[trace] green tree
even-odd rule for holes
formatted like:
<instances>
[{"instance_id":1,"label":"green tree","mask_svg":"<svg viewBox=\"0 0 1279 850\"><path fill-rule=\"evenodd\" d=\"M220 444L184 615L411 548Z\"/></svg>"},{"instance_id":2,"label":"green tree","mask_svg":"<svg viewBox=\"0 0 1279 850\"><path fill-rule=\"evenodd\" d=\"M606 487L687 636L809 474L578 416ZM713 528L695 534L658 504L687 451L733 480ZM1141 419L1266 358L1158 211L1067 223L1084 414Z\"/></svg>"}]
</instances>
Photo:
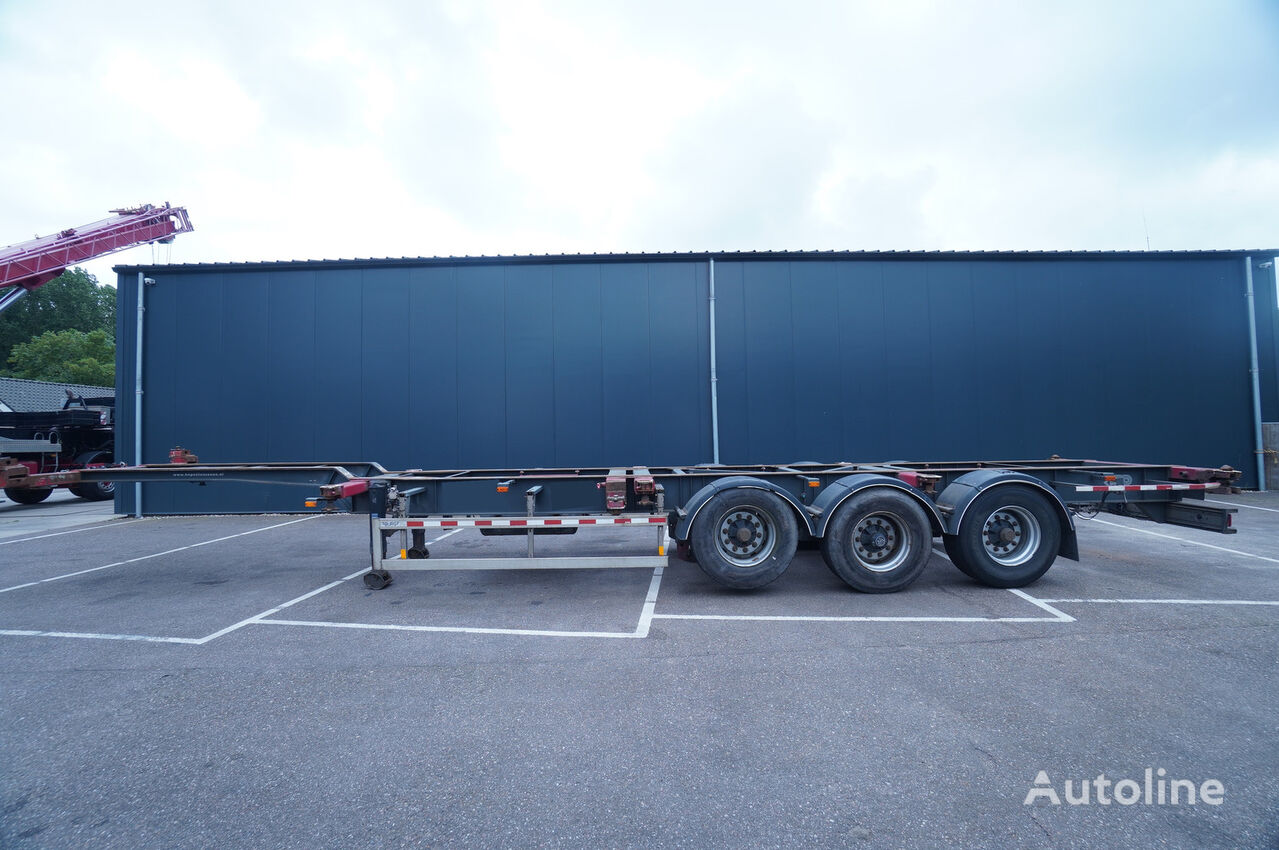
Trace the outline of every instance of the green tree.
<instances>
[{"instance_id":1,"label":"green tree","mask_svg":"<svg viewBox=\"0 0 1279 850\"><path fill-rule=\"evenodd\" d=\"M94 276L80 268L73 268L52 281L28 293L0 314L0 370L8 363L14 347L49 331L75 330L87 333L100 330L113 339L115 332L116 291L113 287L100 286Z\"/></svg>"},{"instance_id":2,"label":"green tree","mask_svg":"<svg viewBox=\"0 0 1279 850\"><path fill-rule=\"evenodd\" d=\"M87 333L75 330L47 331L28 342L16 344L9 359L11 377L66 383L76 383L97 386L115 386L115 342L105 331L95 330Z\"/></svg>"}]
</instances>

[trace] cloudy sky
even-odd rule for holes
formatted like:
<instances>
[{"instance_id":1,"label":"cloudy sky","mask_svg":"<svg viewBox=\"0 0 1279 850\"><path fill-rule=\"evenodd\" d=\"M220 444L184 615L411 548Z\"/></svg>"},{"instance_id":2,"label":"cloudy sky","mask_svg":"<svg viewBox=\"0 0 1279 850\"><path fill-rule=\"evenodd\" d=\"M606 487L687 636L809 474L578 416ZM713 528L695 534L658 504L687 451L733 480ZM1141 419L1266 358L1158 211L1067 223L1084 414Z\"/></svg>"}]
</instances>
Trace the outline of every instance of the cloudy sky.
<instances>
[{"instance_id":1,"label":"cloudy sky","mask_svg":"<svg viewBox=\"0 0 1279 850\"><path fill-rule=\"evenodd\" d=\"M1279 246L1279 2L1272 0L1005 2L605 2L246 2L134 4L0 0L0 245L94 220L115 206L167 201L188 206L197 230L156 256L176 262L340 257L727 249L1143 249ZM88 266L105 281L114 262L151 262L153 248L142 248Z\"/></svg>"}]
</instances>

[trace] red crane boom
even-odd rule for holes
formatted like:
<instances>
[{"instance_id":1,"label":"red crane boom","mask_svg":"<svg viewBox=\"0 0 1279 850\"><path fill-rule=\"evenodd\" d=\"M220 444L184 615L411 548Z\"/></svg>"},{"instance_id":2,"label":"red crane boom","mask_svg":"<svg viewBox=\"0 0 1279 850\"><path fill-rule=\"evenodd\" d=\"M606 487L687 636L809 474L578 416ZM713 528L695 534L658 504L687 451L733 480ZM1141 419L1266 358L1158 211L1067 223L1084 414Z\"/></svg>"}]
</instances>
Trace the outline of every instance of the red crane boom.
<instances>
[{"instance_id":1,"label":"red crane boom","mask_svg":"<svg viewBox=\"0 0 1279 850\"><path fill-rule=\"evenodd\" d=\"M26 292L36 288L57 277L70 266L132 247L153 242L169 242L178 234L193 231L186 208L165 204L161 207L148 204L133 208L113 210L114 216L55 234L0 248L0 311Z\"/></svg>"}]
</instances>

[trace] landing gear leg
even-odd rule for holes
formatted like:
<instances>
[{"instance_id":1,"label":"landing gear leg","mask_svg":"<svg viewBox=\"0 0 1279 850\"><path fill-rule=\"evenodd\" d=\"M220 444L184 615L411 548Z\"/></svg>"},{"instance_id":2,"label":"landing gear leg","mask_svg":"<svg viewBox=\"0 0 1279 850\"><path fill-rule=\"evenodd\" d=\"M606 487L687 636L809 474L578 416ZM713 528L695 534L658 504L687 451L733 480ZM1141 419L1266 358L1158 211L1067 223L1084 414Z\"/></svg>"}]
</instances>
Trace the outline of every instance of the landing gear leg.
<instances>
[{"instance_id":1,"label":"landing gear leg","mask_svg":"<svg viewBox=\"0 0 1279 850\"><path fill-rule=\"evenodd\" d=\"M364 585L371 590L379 590L384 588L392 582L391 574L382 566L386 556L386 545L389 534L395 533L382 531L378 523L378 513L370 513L370 548L371 570L363 576Z\"/></svg>"},{"instance_id":2,"label":"landing gear leg","mask_svg":"<svg viewBox=\"0 0 1279 850\"><path fill-rule=\"evenodd\" d=\"M425 541L425 529L411 529L411 545L406 552L409 559L426 559L431 557Z\"/></svg>"},{"instance_id":3,"label":"landing gear leg","mask_svg":"<svg viewBox=\"0 0 1279 850\"><path fill-rule=\"evenodd\" d=\"M393 580L391 575L388 570L381 569L379 570L372 570L364 575L363 579L365 586L371 590L380 590L391 584Z\"/></svg>"}]
</instances>

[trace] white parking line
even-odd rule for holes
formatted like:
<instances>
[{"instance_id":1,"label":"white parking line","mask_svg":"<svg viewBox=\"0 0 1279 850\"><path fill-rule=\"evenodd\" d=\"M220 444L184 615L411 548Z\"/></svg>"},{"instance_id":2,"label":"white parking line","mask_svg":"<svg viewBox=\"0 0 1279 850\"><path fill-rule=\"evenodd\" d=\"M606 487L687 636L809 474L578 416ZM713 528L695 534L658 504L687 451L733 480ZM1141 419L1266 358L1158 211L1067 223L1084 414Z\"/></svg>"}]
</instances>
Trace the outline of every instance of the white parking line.
<instances>
[{"instance_id":1,"label":"white parking line","mask_svg":"<svg viewBox=\"0 0 1279 850\"><path fill-rule=\"evenodd\" d=\"M1049 617L989 617L967 616L894 616L850 615L846 616L770 615L652 614L654 619L742 621L798 622L914 622L976 623L1075 622L1075 618L1048 605L1045 600L1038 599L1018 589L1009 589L1012 593L1053 615ZM948 561L949 557L941 550L933 549L934 553Z\"/></svg>"},{"instance_id":2,"label":"white parking line","mask_svg":"<svg viewBox=\"0 0 1279 850\"><path fill-rule=\"evenodd\" d=\"M0 636L25 636L128 641L197 645L201 643L200 639L138 635L65 632L26 630L0 629Z\"/></svg>"},{"instance_id":3,"label":"white parking line","mask_svg":"<svg viewBox=\"0 0 1279 850\"><path fill-rule=\"evenodd\" d=\"M661 566L654 570L636 628L631 632L587 631L454 626L409 625L282 619L272 616L369 572L366 567L201 638L18 629L0 629L0 636L54 637L195 645L202 645L251 625L265 625L339 629L543 637L569 637L619 639L648 638L654 619L678 620L785 622L976 623L1070 623L1077 619L1052 606L1056 604L1085 603L1195 605L1279 606L1279 601L1263 600L1132 599L1086 598L1042 599L1015 588L1008 591L1051 616L1021 617L952 616L794 615L664 614L655 611L664 570ZM1 589L0 593L150 559L302 522L317 518L313 515L173 549L162 552ZM1093 519L1107 525L1276 563L1276 559L1136 528L1103 520ZM459 527L426 542L432 544L465 530ZM933 549L934 553L949 561L944 551ZM95 529L86 528L57 533L64 534Z\"/></svg>"},{"instance_id":4,"label":"white parking line","mask_svg":"<svg viewBox=\"0 0 1279 850\"><path fill-rule=\"evenodd\" d=\"M255 624L368 630L450 633L544 637L567 637L621 639L642 639L648 636L655 615L654 611L664 569L658 566L654 571L636 629L628 632L552 630L482 627L408 625L272 619L255 618L239 625ZM358 575L362 575L367 570L362 570Z\"/></svg>"},{"instance_id":5,"label":"white parking line","mask_svg":"<svg viewBox=\"0 0 1279 850\"><path fill-rule=\"evenodd\" d=\"M1108 598L1064 598L1062 599L1040 599L1039 602L1059 604L1074 603L1133 604L1201 605L1273 606L1279 606L1279 601L1239 600L1174 599Z\"/></svg>"},{"instance_id":6,"label":"white parking line","mask_svg":"<svg viewBox=\"0 0 1279 850\"><path fill-rule=\"evenodd\" d=\"M594 632L465 627L404 625L316 621L273 620L258 620L257 623L269 625L322 627L327 628L369 630L384 630L418 632L436 632L493 635L511 635L545 637L636 638L636 632Z\"/></svg>"},{"instance_id":7,"label":"white parking line","mask_svg":"<svg viewBox=\"0 0 1279 850\"><path fill-rule=\"evenodd\" d=\"M646 598L634 636L640 638L646 638L649 633L661 582L664 571L664 567L657 567L654 571Z\"/></svg>"},{"instance_id":8,"label":"white parking line","mask_svg":"<svg viewBox=\"0 0 1279 850\"><path fill-rule=\"evenodd\" d=\"M350 579L363 574L367 569L362 570L318 588L287 602L201 638L187 638L116 634L40 631L36 630L0 630L0 636L30 636L153 642L195 645L202 645L246 626L260 621L261 619L335 587Z\"/></svg>"},{"instance_id":9,"label":"white parking line","mask_svg":"<svg viewBox=\"0 0 1279 850\"><path fill-rule=\"evenodd\" d=\"M1074 622L1075 618L1053 607L1045 600L1034 597L1027 593L1017 588L1009 588L1010 592L1020 597L1053 615L1059 622Z\"/></svg>"},{"instance_id":10,"label":"white parking line","mask_svg":"<svg viewBox=\"0 0 1279 850\"><path fill-rule=\"evenodd\" d=\"M131 524L142 521L141 519L131 519L123 521L110 523L88 527L18 539L0 541L0 546L39 540L58 536L108 528L113 528Z\"/></svg>"},{"instance_id":11,"label":"white parking line","mask_svg":"<svg viewBox=\"0 0 1279 850\"><path fill-rule=\"evenodd\" d=\"M264 618L290 607L296 604L340 585L347 580L366 571L362 571L332 582L289 601L215 632L197 640L198 644L204 644L244 627L259 622Z\"/></svg>"},{"instance_id":12,"label":"white parking line","mask_svg":"<svg viewBox=\"0 0 1279 850\"><path fill-rule=\"evenodd\" d=\"M17 629L0 629L0 636L53 637L183 644L188 645L202 645L245 627L263 622L276 624L288 622L263 619L366 573L369 569L366 567L277 606L200 638L189 638L120 634L67 632ZM182 548L186 549L279 527L315 518L311 516L302 519L205 542ZM455 529L430 540L427 544L433 544L464 529ZM133 560L144 560L168 552ZM34 582L27 585L20 585L10 589L41 583ZM75 575L94 571L88 570L69 575ZM170 552L182 551L176 549Z\"/></svg>"},{"instance_id":13,"label":"white parking line","mask_svg":"<svg viewBox=\"0 0 1279 850\"><path fill-rule=\"evenodd\" d=\"M1010 589L1011 592L1053 615L1049 617L992 617L970 616L893 616L851 615L847 616L771 615L668 614L653 614L654 619L737 621L793 622L869 622L914 623L918 622L941 623L1055 623L1075 622L1075 618L1050 606L1043 600L1037 599L1017 589Z\"/></svg>"},{"instance_id":14,"label":"white parking line","mask_svg":"<svg viewBox=\"0 0 1279 850\"><path fill-rule=\"evenodd\" d=\"M317 518L317 514L261 528L222 537L118 562L3 588L0 588L0 593L4 593L41 584L78 576L115 567L139 562L216 543L311 520Z\"/></svg>"},{"instance_id":15,"label":"white parking line","mask_svg":"<svg viewBox=\"0 0 1279 850\"><path fill-rule=\"evenodd\" d=\"M918 622L975 623L986 622L1058 622L1058 618L1000 618L953 616L817 616L795 615L730 615L708 614L655 614L654 619L725 621L805 622L899 622L903 623Z\"/></svg>"},{"instance_id":16,"label":"white parking line","mask_svg":"<svg viewBox=\"0 0 1279 850\"><path fill-rule=\"evenodd\" d=\"M1210 498L1204 500L1210 503L1217 503L1235 507L1240 507L1269 512L1279 513L1279 509L1277 509L1228 501Z\"/></svg>"},{"instance_id":17,"label":"white parking line","mask_svg":"<svg viewBox=\"0 0 1279 850\"><path fill-rule=\"evenodd\" d=\"M1122 529L1132 532L1144 534L1193 545L1225 552L1272 563L1279 564L1279 559L1269 557L1197 541L1189 540L1162 533L1129 526L1094 517L1087 522L1097 523Z\"/></svg>"}]
</instances>

